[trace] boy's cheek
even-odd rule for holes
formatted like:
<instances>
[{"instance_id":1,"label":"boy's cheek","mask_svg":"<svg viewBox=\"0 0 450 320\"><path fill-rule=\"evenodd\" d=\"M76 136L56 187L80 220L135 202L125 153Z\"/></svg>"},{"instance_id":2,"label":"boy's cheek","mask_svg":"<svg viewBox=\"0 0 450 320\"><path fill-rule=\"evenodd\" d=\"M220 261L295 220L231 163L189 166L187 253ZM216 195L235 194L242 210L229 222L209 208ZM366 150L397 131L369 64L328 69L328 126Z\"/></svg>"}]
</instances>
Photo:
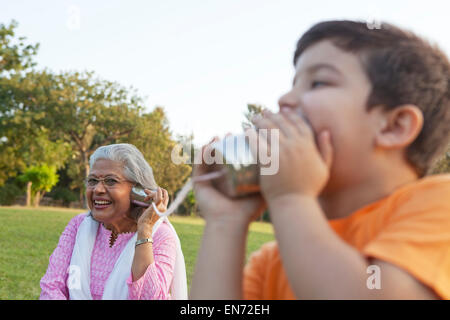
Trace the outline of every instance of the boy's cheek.
<instances>
[{"instance_id":1,"label":"boy's cheek","mask_svg":"<svg viewBox=\"0 0 450 320\"><path fill-rule=\"evenodd\" d=\"M328 129L332 123L334 117L332 108L323 101L324 97L317 94L312 93L308 93L304 95L302 100L301 109L304 115L308 120L315 134L326 128Z\"/></svg>"},{"instance_id":2,"label":"boy's cheek","mask_svg":"<svg viewBox=\"0 0 450 320\"><path fill-rule=\"evenodd\" d=\"M303 113L309 122L317 140L318 134L326 129L330 132L332 145L335 152L345 148L345 146L341 146L341 142L355 138L353 135L354 127L354 115L347 101L343 101L342 97L334 94L328 90L306 92L302 97L300 107ZM352 143L352 141L348 141L347 142ZM343 104L348 104L344 106Z\"/></svg>"}]
</instances>

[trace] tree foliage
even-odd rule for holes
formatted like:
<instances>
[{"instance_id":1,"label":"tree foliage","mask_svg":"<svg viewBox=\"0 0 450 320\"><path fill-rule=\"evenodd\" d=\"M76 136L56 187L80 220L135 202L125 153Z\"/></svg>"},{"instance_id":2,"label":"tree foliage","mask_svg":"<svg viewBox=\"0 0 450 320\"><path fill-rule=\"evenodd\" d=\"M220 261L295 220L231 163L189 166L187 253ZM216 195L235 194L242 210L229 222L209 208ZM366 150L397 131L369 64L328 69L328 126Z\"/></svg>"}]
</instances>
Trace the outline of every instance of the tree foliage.
<instances>
[{"instance_id":1,"label":"tree foliage","mask_svg":"<svg viewBox=\"0 0 450 320\"><path fill-rule=\"evenodd\" d=\"M0 22L0 74L3 78L8 71L15 73L32 67L36 64L33 59L38 49L39 44L25 44L26 37L16 37L15 30L18 26L17 22L13 20L8 26Z\"/></svg>"},{"instance_id":2,"label":"tree foliage","mask_svg":"<svg viewBox=\"0 0 450 320\"><path fill-rule=\"evenodd\" d=\"M259 114L261 114L265 107L261 105L257 104L247 104L247 110L244 114L245 118L245 121L241 123L244 130L249 127L252 127L251 118L256 115Z\"/></svg>"},{"instance_id":3,"label":"tree foliage","mask_svg":"<svg viewBox=\"0 0 450 320\"><path fill-rule=\"evenodd\" d=\"M9 26L0 25L0 186L10 178L21 174L22 178L29 175L30 168L43 168L46 164L64 172L64 177L70 178L69 189L78 190L81 201L84 193L84 180L89 172L89 157L100 146L114 143L127 142L136 145L142 152L154 170L156 181L173 195L190 173L190 167L186 165L174 165L170 158L171 150L176 143L172 136L163 108L159 107L151 112L145 112L142 99L133 88L127 88L117 83L98 78L93 72L82 72L72 71L57 73L46 70L37 71L33 69L35 65L33 58L37 51L38 45L25 44L25 38L17 38L15 34L16 22L12 22Z\"/></svg>"},{"instance_id":4,"label":"tree foliage","mask_svg":"<svg viewBox=\"0 0 450 320\"><path fill-rule=\"evenodd\" d=\"M450 145L446 153L437 161L432 170L432 174L437 174L450 173Z\"/></svg>"},{"instance_id":5,"label":"tree foliage","mask_svg":"<svg viewBox=\"0 0 450 320\"><path fill-rule=\"evenodd\" d=\"M56 172L56 167L52 166L44 165L39 166L34 166L27 169L25 171L18 179L27 185L27 205L30 205L31 201L33 201L34 206L38 206L41 199L45 193L50 191L52 187L56 185L58 181L58 176Z\"/></svg>"},{"instance_id":6,"label":"tree foliage","mask_svg":"<svg viewBox=\"0 0 450 320\"><path fill-rule=\"evenodd\" d=\"M32 124L32 119L27 117L23 117L21 113L17 113L15 106L21 106L19 101L15 100L17 89L24 78L26 73L30 71L35 64L33 59L38 49L39 44L26 44L26 38L16 36L15 29L18 23L14 21L8 25L0 24L0 186L10 177L15 176L18 171L23 170L29 165L37 164L42 154L34 150L35 146L40 143L45 146L44 138L45 132L36 131L38 137L36 140L27 130ZM28 123L26 128L21 127L21 119Z\"/></svg>"}]
</instances>

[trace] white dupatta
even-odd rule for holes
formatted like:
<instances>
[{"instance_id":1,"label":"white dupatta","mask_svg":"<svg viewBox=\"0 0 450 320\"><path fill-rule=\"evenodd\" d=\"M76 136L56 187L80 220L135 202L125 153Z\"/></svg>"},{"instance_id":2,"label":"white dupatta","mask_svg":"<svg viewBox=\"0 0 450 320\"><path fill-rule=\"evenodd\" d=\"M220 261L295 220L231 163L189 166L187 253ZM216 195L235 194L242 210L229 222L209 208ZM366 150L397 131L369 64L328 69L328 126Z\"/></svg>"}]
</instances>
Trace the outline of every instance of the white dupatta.
<instances>
[{"instance_id":1,"label":"white dupatta","mask_svg":"<svg viewBox=\"0 0 450 320\"><path fill-rule=\"evenodd\" d=\"M99 225L92 217L89 213L83 220L78 229L68 272L69 274L67 284L69 291L69 296L71 300L92 300L92 296L90 290L90 267L91 257ZM128 287L126 281L129 276L134 255L135 249L135 243L137 239L137 232L128 242L117 260L111 273L106 282L102 298L104 300L127 300L128 296ZM182 252L179 238L172 224L168 221L167 216L162 216L155 224L153 228L152 237L160 225L165 221L170 226L176 237L176 255L173 278L170 289L172 299L177 300L187 300L187 286L184 256Z\"/></svg>"}]
</instances>

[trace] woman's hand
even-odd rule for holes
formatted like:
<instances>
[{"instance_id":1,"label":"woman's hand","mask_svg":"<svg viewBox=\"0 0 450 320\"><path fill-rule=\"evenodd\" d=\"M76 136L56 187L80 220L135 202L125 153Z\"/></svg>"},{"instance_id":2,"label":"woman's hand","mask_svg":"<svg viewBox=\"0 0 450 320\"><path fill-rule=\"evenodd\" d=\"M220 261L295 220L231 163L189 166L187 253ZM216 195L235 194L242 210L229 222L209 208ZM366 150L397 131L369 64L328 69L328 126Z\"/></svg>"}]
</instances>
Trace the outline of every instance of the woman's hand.
<instances>
[{"instance_id":1,"label":"woman's hand","mask_svg":"<svg viewBox=\"0 0 450 320\"><path fill-rule=\"evenodd\" d=\"M168 193L165 189L158 187L157 191L152 191L148 189L143 189L147 196L144 200L145 201L152 199L156 206L159 212L166 212L169 199ZM137 223L138 231L146 231L151 233L154 225L158 220L160 218L153 208L153 206L149 206L142 214L138 219Z\"/></svg>"}]
</instances>

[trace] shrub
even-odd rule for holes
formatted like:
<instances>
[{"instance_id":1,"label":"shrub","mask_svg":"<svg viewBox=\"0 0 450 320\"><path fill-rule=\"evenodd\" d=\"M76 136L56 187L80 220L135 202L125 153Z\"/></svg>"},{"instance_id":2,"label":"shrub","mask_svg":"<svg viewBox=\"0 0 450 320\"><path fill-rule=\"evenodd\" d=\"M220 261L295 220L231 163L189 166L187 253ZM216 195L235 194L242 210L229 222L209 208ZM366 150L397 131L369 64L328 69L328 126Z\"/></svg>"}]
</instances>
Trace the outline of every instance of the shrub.
<instances>
[{"instance_id":1,"label":"shrub","mask_svg":"<svg viewBox=\"0 0 450 320\"><path fill-rule=\"evenodd\" d=\"M78 194L69 189L65 187L60 186L55 188L47 195L49 196L56 200L61 200L63 201L63 205L67 207L71 204L70 203L78 200Z\"/></svg>"},{"instance_id":2,"label":"shrub","mask_svg":"<svg viewBox=\"0 0 450 320\"><path fill-rule=\"evenodd\" d=\"M8 182L1 187L0 188L0 205L12 205L14 204L16 199L23 194L21 188L14 183L12 182Z\"/></svg>"}]
</instances>

